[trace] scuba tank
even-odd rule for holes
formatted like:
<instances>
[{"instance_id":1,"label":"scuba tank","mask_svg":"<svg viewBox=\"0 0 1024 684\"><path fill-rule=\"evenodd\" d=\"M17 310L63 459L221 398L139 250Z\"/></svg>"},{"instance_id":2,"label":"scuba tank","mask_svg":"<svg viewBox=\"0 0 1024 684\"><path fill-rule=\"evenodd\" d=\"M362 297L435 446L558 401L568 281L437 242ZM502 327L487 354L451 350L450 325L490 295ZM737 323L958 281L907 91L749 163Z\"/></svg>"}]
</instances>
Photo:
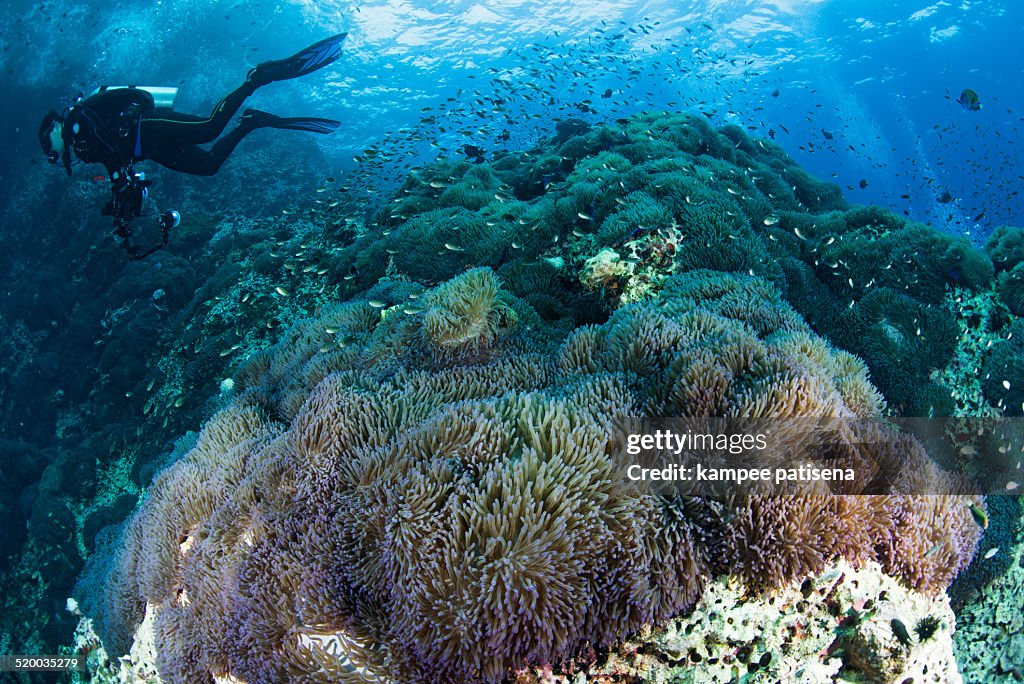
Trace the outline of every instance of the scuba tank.
<instances>
[{"instance_id":1,"label":"scuba tank","mask_svg":"<svg viewBox=\"0 0 1024 684\"><path fill-rule=\"evenodd\" d=\"M157 87L153 86L119 85L112 86L108 85L97 87L90 95L91 96L105 91L131 88L148 92L154 98L154 107L173 109L174 103L179 90L177 87Z\"/></svg>"}]
</instances>

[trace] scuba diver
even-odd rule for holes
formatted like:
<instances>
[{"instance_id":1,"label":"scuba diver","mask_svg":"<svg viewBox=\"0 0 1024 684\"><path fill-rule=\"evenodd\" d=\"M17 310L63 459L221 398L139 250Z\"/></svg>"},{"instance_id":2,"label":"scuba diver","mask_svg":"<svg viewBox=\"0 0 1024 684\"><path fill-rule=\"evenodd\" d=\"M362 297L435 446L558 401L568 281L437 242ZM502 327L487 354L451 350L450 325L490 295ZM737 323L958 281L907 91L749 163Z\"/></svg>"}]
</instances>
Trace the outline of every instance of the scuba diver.
<instances>
[{"instance_id":1,"label":"scuba diver","mask_svg":"<svg viewBox=\"0 0 1024 684\"><path fill-rule=\"evenodd\" d=\"M255 109L245 109L237 127L222 137L208 150L199 146L215 141L245 100L261 86L306 75L329 65L341 57L341 45L347 34L342 33L317 42L289 58L264 62L251 69L243 83L217 103L208 117L175 112L171 108L177 89L129 86L101 87L85 98L81 97L61 115L51 109L43 119L38 134L40 145L52 164L61 162L67 174L71 175L71 150L84 163L103 163L112 184L112 197L102 210L102 215L113 217L115 233L131 259L142 259L167 245L169 232L181 220L177 211L166 211L160 216L161 242L145 251L130 242L132 219L141 216L151 182L133 168L139 161L150 160L179 172L207 176L214 175L244 137L257 128L274 128L327 134L340 126L340 121L311 117L284 118Z\"/></svg>"}]
</instances>

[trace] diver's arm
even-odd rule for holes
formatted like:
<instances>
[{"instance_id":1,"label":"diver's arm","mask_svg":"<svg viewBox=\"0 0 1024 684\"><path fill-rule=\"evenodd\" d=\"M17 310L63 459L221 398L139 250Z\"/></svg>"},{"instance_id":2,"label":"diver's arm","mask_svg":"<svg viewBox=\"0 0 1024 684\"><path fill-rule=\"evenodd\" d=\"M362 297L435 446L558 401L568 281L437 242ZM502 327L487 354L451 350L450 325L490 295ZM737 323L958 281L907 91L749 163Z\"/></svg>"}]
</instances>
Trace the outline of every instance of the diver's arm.
<instances>
[{"instance_id":1,"label":"diver's arm","mask_svg":"<svg viewBox=\"0 0 1024 684\"><path fill-rule=\"evenodd\" d=\"M131 222L134 217L130 199L127 195L131 188L130 176L125 168L109 172L111 183L111 199L101 208L101 215L112 217L113 221L114 234L119 238L121 246L132 260L139 260L139 247L130 243L130 239L132 235Z\"/></svg>"},{"instance_id":2,"label":"diver's arm","mask_svg":"<svg viewBox=\"0 0 1024 684\"><path fill-rule=\"evenodd\" d=\"M111 197L101 210L101 215L114 217L115 231L118 235L130 234L130 222L134 216L131 199L128 195L131 189L131 170L125 166L115 167L112 163L104 162L111 184Z\"/></svg>"},{"instance_id":3,"label":"diver's arm","mask_svg":"<svg viewBox=\"0 0 1024 684\"><path fill-rule=\"evenodd\" d=\"M124 189L123 185L119 185L117 180L112 179L111 186L111 197L101 210L101 215L106 216L117 217L119 213L119 208L120 204L119 199Z\"/></svg>"},{"instance_id":4,"label":"diver's arm","mask_svg":"<svg viewBox=\"0 0 1024 684\"><path fill-rule=\"evenodd\" d=\"M168 211L159 217L161 240L145 250L131 242L132 235L131 224L133 219L143 215L143 205L147 196L147 190L151 182L145 179L142 173L136 173L130 165L111 173L111 185L112 193L111 200L104 206L102 214L113 218L115 235L121 239L121 245L132 261L142 259L163 248L168 244L170 230L179 224L180 216L175 211Z\"/></svg>"}]
</instances>

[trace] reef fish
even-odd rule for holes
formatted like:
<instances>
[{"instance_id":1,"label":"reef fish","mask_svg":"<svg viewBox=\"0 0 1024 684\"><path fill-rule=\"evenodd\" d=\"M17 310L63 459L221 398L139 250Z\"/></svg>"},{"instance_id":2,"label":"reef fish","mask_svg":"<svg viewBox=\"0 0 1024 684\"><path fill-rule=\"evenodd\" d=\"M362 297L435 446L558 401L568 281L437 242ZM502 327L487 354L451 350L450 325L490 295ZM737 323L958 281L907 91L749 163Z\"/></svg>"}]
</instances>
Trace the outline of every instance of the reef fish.
<instances>
[{"instance_id":1,"label":"reef fish","mask_svg":"<svg viewBox=\"0 0 1024 684\"><path fill-rule=\"evenodd\" d=\"M476 164L484 163L486 151L482 148L476 145L470 144L463 144L460 149L466 157L472 160Z\"/></svg>"},{"instance_id":2,"label":"reef fish","mask_svg":"<svg viewBox=\"0 0 1024 684\"><path fill-rule=\"evenodd\" d=\"M957 101L965 110L972 111L980 111L982 107L979 97L976 92L968 88L962 91Z\"/></svg>"},{"instance_id":3,"label":"reef fish","mask_svg":"<svg viewBox=\"0 0 1024 684\"><path fill-rule=\"evenodd\" d=\"M989 521L986 511L974 502L972 501L967 504L975 522L983 529L987 529Z\"/></svg>"},{"instance_id":4,"label":"reef fish","mask_svg":"<svg viewBox=\"0 0 1024 684\"><path fill-rule=\"evenodd\" d=\"M897 618L892 618L890 624L892 630L897 639L903 646L910 647L912 642L908 631L904 623Z\"/></svg>"}]
</instances>

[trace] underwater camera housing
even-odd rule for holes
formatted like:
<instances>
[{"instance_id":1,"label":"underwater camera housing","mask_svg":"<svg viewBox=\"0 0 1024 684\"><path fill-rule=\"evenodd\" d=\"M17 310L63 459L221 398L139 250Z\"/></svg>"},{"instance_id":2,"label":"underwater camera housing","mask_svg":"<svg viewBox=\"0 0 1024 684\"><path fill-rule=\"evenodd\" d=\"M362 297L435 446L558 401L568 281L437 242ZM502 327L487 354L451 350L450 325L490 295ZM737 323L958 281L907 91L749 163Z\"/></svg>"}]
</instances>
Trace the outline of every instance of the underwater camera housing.
<instances>
[{"instance_id":1,"label":"underwater camera housing","mask_svg":"<svg viewBox=\"0 0 1024 684\"><path fill-rule=\"evenodd\" d=\"M113 179L112 198L102 210L103 216L112 216L115 220L115 227L129 223L132 219L142 216L143 205L148 195L148 188L152 185L152 181L146 180L144 173L130 170L115 172Z\"/></svg>"},{"instance_id":2,"label":"underwater camera housing","mask_svg":"<svg viewBox=\"0 0 1024 684\"><path fill-rule=\"evenodd\" d=\"M160 241L154 246L143 252L139 246L129 243L132 236L132 220L144 216L144 206L152 181L146 179L144 172L137 172L130 166L112 175L112 196L110 201L102 208L101 215L114 217L114 234L121 238L123 247L132 260L139 260L166 246L169 241L169 231L180 224L180 213L175 210L166 210L158 216L157 222L161 235Z\"/></svg>"}]
</instances>

